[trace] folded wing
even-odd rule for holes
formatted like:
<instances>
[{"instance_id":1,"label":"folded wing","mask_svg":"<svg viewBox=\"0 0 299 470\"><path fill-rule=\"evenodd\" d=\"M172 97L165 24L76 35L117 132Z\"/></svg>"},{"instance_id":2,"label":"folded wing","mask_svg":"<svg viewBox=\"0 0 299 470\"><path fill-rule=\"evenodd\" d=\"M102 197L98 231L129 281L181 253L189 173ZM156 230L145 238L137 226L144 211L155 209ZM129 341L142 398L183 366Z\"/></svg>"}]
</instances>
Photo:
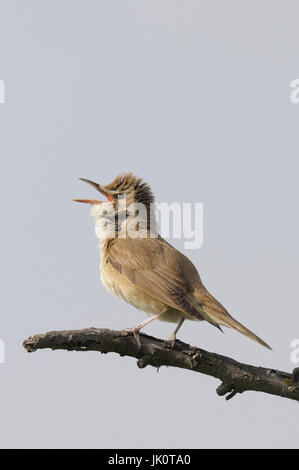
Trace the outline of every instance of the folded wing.
<instances>
[{"instance_id":1,"label":"folded wing","mask_svg":"<svg viewBox=\"0 0 299 470\"><path fill-rule=\"evenodd\" d=\"M111 266L142 290L153 297L163 302L169 306L199 320L203 319L198 310L187 298L185 295L193 290L193 285L201 282L199 275L195 267L189 259L166 242L162 237L157 238L118 238L114 240L110 247L107 259Z\"/></svg>"}]
</instances>

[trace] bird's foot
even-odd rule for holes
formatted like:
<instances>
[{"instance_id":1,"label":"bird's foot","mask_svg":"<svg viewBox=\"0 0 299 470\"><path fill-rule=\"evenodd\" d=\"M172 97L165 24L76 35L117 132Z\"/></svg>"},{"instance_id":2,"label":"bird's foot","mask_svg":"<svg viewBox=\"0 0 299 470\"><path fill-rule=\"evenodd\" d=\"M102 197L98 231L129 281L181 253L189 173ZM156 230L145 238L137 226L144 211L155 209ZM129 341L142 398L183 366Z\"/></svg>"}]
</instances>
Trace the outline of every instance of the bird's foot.
<instances>
[{"instance_id":1,"label":"bird's foot","mask_svg":"<svg viewBox=\"0 0 299 470\"><path fill-rule=\"evenodd\" d=\"M134 328L127 328L123 331L126 331L128 333L133 334L136 340L138 348L138 352L140 352L141 348L141 346L140 333L139 335L140 328L136 327L132 327Z\"/></svg>"},{"instance_id":2,"label":"bird's foot","mask_svg":"<svg viewBox=\"0 0 299 470\"><path fill-rule=\"evenodd\" d=\"M175 334L171 334L168 338L164 340L170 347L172 349L174 347L176 339L176 335Z\"/></svg>"}]
</instances>

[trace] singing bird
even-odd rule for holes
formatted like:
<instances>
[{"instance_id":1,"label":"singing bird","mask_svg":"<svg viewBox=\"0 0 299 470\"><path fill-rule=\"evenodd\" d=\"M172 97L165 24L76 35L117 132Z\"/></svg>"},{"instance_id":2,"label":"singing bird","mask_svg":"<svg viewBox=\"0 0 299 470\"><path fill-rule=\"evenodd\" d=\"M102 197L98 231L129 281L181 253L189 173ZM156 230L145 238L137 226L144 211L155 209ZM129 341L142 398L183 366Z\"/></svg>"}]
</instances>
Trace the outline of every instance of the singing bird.
<instances>
[{"instance_id":1,"label":"singing bird","mask_svg":"<svg viewBox=\"0 0 299 470\"><path fill-rule=\"evenodd\" d=\"M107 198L107 202L96 199L73 199L77 202L89 203L92 207L91 212L95 220L96 232L100 240L99 246L101 253L100 271L101 279L107 290L123 299L148 315L147 319L130 330L138 339L139 330L155 319L170 322L177 323L175 330L167 340L173 347L177 333L185 319L201 321L205 320L219 329L223 326L232 328L264 346L271 349L265 342L231 316L221 303L210 294L203 284L196 268L188 258L172 246L158 234L152 209L154 201L154 197L149 185L141 179L131 173L118 175L110 184L104 186L84 178L79 178L93 187ZM139 236L129 236L129 227L136 224L136 212L138 213ZM139 210L141 203L145 211ZM138 212L133 208L138 207Z\"/></svg>"}]
</instances>

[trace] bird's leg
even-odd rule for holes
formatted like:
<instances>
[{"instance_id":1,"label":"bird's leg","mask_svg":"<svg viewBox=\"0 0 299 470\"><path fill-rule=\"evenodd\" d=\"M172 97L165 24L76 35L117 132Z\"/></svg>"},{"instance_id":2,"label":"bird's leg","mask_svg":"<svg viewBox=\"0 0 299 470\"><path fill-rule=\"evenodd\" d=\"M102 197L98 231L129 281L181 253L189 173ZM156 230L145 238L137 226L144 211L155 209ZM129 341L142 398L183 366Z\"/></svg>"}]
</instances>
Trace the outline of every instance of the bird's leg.
<instances>
[{"instance_id":1,"label":"bird's leg","mask_svg":"<svg viewBox=\"0 0 299 470\"><path fill-rule=\"evenodd\" d=\"M174 345L176 340L176 335L179 330L181 327L185 319L183 318L181 318L178 323L174 331L165 341L170 344L171 347L173 348Z\"/></svg>"},{"instance_id":2,"label":"bird's leg","mask_svg":"<svg viewBox=\"0 0 299 470\"><path fill-rule=\"evenodd\" d=\"M125 329L125 331L133 333L137 342L139 350L140 350L141 346L141 344L139 334L140 330L145 326L154 320L158 318L165 313L166 309L164 312L164 310L158 314L152 316L147 319L136 326L132 328L129 328Z\"/></svg>"}]
</instances>

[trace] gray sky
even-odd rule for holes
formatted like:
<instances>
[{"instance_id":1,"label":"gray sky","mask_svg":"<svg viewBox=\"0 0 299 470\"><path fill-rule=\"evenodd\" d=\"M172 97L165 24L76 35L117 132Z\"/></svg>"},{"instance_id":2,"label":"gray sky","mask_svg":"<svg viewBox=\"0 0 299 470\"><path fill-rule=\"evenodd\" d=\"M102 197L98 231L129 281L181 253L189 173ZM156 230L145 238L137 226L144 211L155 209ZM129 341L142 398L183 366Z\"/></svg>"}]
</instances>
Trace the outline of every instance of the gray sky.
<instances>
[{"instance_id":1,"label":"gray sky","mask_svg":"<svg viewBox=\"0 0 299 470\"><path fill-rule=\"evenodd\" d=\"M0 77L6 85L6 104L0 104L0 150L2 170L2 216L1 249L2 281L0 337L6 343L6 363L0 366L0 447L173 447L298 447L298 403L250 391L227 402L216 395L217 380L187 371L168 368L139 370L133 359L90 353L40 351L28 356L22 348L22 340L30 335L56 329L93 327L130 328L146 316L108 293L101 284L98 271L99 255L89 208L72 203L71 198L94 196L94 192L75 179L80 175L106 184L120 171L132 170L150 182L159 202L204 202L204 243L202 249L185 252L196 265L207 288L242 322L275 348L272 353L230 329L222 335L208 324L185 323L178 337L184 341L245 362L289 371L295 366L290 359L292 339L299 338L298 305L298 137L299 106L290 102L290 82L299 76L298 2L259 1L89 0L0 0ZM174 325L158 322L145 330L160 337L168 337ZM183 240L174 241L176 248L183 249Z\"/></svg>"}]
</instances>

